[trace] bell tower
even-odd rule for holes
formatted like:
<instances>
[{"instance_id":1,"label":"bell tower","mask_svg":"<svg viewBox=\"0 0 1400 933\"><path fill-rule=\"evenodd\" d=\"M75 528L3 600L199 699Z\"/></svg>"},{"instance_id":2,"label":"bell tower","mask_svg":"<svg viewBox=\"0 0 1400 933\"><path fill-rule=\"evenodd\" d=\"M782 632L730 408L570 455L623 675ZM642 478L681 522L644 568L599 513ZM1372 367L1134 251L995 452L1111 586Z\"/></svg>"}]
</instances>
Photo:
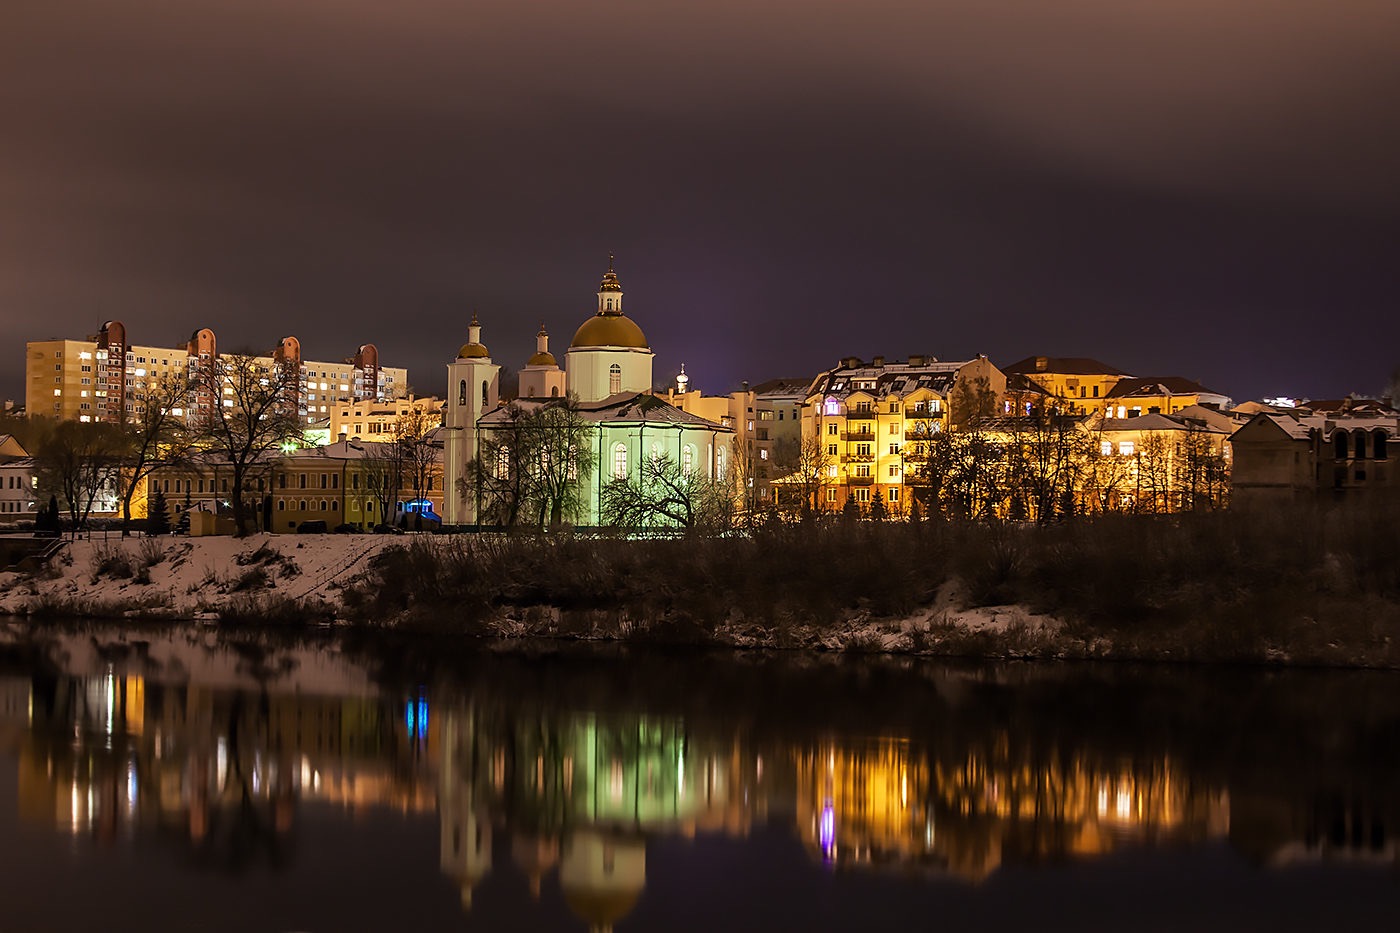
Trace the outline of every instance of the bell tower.
<instances>
[{"instance_id":1,"label":"bell tower","mask_svg":"<svg viewBox=\"0 0 1400 933\"><path fill-rule=\"evenodd\" d=\"M447 525L475 523L477 505L466 466L477 456L479 445L478 421L499 403L499 365L493 363L487 349L480 341L481 328L475 312L468 327L468 342L460 346L456 359L448 364L448 395L445 421L444 464L444 520Z\"/></svg>"}]
</instances>

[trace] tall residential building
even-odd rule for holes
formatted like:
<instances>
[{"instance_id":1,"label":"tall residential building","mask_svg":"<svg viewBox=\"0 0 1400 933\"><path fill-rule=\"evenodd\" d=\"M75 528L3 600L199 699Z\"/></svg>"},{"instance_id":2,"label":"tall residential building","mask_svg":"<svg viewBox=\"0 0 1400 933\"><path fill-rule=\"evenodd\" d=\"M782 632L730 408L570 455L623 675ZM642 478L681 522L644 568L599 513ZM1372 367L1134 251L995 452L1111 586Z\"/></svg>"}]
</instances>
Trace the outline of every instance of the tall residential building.
<instances>
[{"instance_id":1,"label":"tall residential building","mask_svg":"<svg viewBox=\"0 0 1400 933\"><path fill-rule=\"evenodd\" d=\"M849 497L865 509L879 496L890 514L904 511L908 505L905 488L909 475L922 466L924 440L958 422L960 397L955 391L961 383L973 392L983 389L999 402L1006 392L1006 376L984 356L964 361L944 362L928 356L911 355L907 361L888 361L878 355L868 364L855 357L841 360L839 366L821 374L810 384L802 411L802 435L804 443L817 447L825 479L818 503L809 503L818 509L842 509Z\"/></svg>"},{"instance_id":2,"label":"tall residential building","mask_svg":"<svg viewBox=\"0 0 1400 933\"><path fill-rule=\"evenodd\" d=\"M195 331L187 343L177 347L129 345L125 326L120 321L105 321L98 333L84 340L60 338L28 342L26 354L26 412L32 416L49 416L65 420L118 422L139 417L144 410L147 394L164 374L189 375L201 361L218 356L216 337L208 327ZM328 417L334 404L340 400L359 401L395 399L407 393L407 369L381 366L377 349L372 343L360 346L352 357L336 362L303 360L299 339L289 336L280 341L270 355L257 358L257 363L284 385L288 401L305 424ZM191 411L213 404L213 398L191 398Z\"/></svg>"}]
</instances>

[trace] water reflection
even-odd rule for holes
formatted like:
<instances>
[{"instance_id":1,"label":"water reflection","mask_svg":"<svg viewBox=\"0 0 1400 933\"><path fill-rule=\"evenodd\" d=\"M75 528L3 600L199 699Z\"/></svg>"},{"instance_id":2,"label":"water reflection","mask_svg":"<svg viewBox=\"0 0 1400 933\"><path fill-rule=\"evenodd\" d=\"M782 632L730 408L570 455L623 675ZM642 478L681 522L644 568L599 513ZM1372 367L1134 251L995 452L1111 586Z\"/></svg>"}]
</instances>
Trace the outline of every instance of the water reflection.
<instances>
[{"instance_id":1,"label":"water reflection","mask_svg":"<svg viewBox=\"0 0 1400 933\"><path fill-rule=\"evenodd\" d=\"M1008 866L1091 862L1123 851L1227 845L1262 866L1316 862L1397 865L1395 743L1400 710L1366 675L1336 675L1330 683L1350 682L1346 726L1313 705L1291 705L1294 684L1243 674L1250 705L1233 715L1191 705L1214 694L1172 700L1166 715L1153 688L1128 687L1136 715L1078 720L1083 711L1053 700L1062 693L1123 705L1122 677L1079 681L1059 668L1009 679L988 671L919 673L880 690L918 698L897 712L825 715L798 702L757 711L745 695L730 703L642 700L589 667L572 681L569 660L539 666L488 657L405 684L350 660L295 646L254 653L176 637L123 654L101 639L62 639L0 678L0 742L16 763L19 818L107 846L157 838L199 864L234 870L257 864L283 870L296 864L300 814L315 804L352 814L384 811L438 820L440 868L467 912L494 874L522 877L533 900L555 888L574 916L593 929L607 929L632 914L647 891L649 849L662 839L710 836L738 840L775 827L801 843L812 865L979 883ZM746 690L802 690L806 674L787 683L760 670ZM658 686L675 678L667 665L655 674Z\"/></svg>"}]
</instances>

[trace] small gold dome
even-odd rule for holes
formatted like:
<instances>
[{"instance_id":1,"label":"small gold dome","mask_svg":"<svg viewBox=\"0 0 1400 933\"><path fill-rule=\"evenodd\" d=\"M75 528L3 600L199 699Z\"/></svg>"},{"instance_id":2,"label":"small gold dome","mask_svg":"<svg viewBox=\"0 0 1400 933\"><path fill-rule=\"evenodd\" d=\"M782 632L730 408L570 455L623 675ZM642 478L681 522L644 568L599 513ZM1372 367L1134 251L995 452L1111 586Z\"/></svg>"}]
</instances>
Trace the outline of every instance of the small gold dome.
<instances>
[{"instance_id":1,"label":"small gold dome","mask_svg":"<svg viewBox=\"0 0 1400 933\"><path fill-rule=\"evenodd\" d=\"M489 352L485 346L479 343L466 343L461 346L457 355L458 359L485 358L489 358Z\"/></svg>"},{"instance_id":2,"label":"small gold dome","mask_svg":"<svg viewBox=\"0 0 1400 933\"><path fill-rule=\"evenodd\" d=\"M527 366L557 366L557 362L553 354L546 352L537 352L527 360Z\"/></svg>"},{"instance_id":3,"label":"small gold dome","mask_svg":"<svg viewBox=\"0 0 1400 933\"><path fill-rule=\"evenodd\" d=\"M639 900L641 892L632 890L598 891L582 888L565 887L563 893L566 904L576 916L594 928L610 928L629 914Z\"/></svg>"},{"instance_id":4,"label":"small gold dome","mask_svg":"<svg viewBox=\"0 0 1400 933\"><path fill-rule=\"evenodd\" d=\"M640 327L630 319L619 313L599 313L588 319L577 331L571 343L571 348L611 347L650 348Z\"/></svg>"}]
</instances>

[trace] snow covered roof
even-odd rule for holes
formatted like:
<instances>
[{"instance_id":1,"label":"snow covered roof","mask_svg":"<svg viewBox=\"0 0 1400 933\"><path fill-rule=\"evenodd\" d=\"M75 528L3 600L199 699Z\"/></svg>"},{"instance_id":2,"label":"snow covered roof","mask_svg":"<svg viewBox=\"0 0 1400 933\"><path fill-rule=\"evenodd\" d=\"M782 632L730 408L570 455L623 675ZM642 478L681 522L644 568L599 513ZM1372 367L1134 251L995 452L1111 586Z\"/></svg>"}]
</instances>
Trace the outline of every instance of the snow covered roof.
<instances>
[{"instance_id":1,"label":"snow covered roof","mask_svg":"<svg viewBox=\"0 0 1400 933\"><path fill-rule=\"evenodd\" d=\"M592 403L580 403L577 410L581 417L597 423L620 422L656 424L687 425L707 430L730 432L729 428L687 412L650 393L618 393ZM523 398L499 406L482 416L480 423L490 426L508 423L512 417L511 407L518 411L532 412L566 403L564 398L536 399Z\"/></svg>"}]
</instances>

